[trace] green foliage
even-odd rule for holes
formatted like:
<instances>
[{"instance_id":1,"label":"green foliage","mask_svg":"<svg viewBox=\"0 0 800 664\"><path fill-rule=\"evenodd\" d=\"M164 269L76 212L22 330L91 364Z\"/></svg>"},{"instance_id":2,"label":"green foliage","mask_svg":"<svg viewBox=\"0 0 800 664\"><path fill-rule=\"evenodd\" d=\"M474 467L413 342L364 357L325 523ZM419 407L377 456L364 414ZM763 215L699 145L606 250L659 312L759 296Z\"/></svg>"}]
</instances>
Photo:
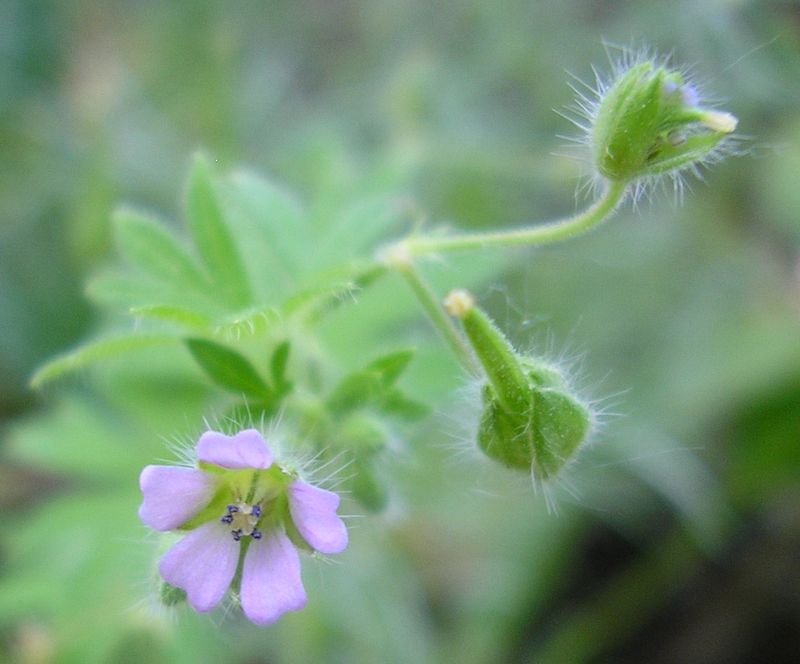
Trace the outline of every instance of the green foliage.
<instances>
[{"instance_id":1,"label":"green foliage","mask_svg":"<svg viewBox=\"0 0 800 664\"><path fill-rule=\"evenodd\" d=\"M84 368L96 362L117 357L121 354L146 347L173 342L175 337L165 335L145 334L130 334L100 339L89 343L71 352L50 361L39 369L31 379L31 387L39 388L48 382L64 374Z\"/></svg>"},{"instance_id":2,"label":"green foliage","mask_svg":"<svg viewBox=\"0 0 800 664\"><path fill-rule=\"evenodd\" d=\"M206 157L197 154L191 169L187 186L187 197L186 212L189 230L200 255L211 278L211 286L218 297L236 307L250 305L251 299L248 279L230 228L225 220L212 179L211 167Z\"/></svg>"},{"instance_id":3,"label":"green foliage","mask_svg":"<svg viewBox=\"0 0 800 664\"><path fill-rule=\"evenodd\" d=\"M263 401L269 401L273 395L272 391L249 362L240 354L220 344L202 339L187 339L186 344L193 357L206 373L216 384L224 389Z\"/></svg>"},{"instance_id":4,"label":"green foliage","mask_svg":"<svg viewBox=\"0 0 800 664\"><path fill-rule=\"evenodd\" d=\"M795 257L798 235L796 178L800 66L788 3L626 3L613 12L593 11L584 3L462 3L366 2L356 11L342 3L294 2L227 10L204 3L64 3L11 0L4 9L6 67L1 81L0 217L0 477L0 660L76 662L414 662L681 660L706 622L734 616L740 638L706 644L719 661L758 658L765 643L778 648L797 615L789 572L772 596L764 584L796 550L793 498L797 494L800 351L797 340ZM591 78L588 64L605 58L597 34L615 44L637 34L715 83L711 94L728 100L759 158L729 161L677 209L661 200L565 249L455 257L421 266L437 294L457 285L471 287L517 348L538 353L552 336L555 355L585 355L582 382L612 416L568 476L581 497L561 500L557 519L514 473L464 460L462 424L478 406L446 350L425 329L404 286L371 259L381 242L403 236L410 209L475 231L571 210L577 168L556 147L566 125L550 111L570 101L563 70ZM206 417L259 418L258 409L209 379L184 349L189 338L214 342L243 357L271 389L285 384L285 438L322 445L339 488L351 488L365 506L381 508L391 475L392 518L353 519L350 548L335 567L304 561L309 607L265 631L183 609L158 612L157 550L134 515L141 498L135 481L143 464L167 462L163 438L190 445ZM221 160L200 164L201 195L240 263L210 269L186 215L183 227L169 221L187 157L200 144ZM334 389L373 358L414 345L416 357L384 395L332 423L324 403ZM664 169L676 147L695 160L711 147L712 133L660 144ZM32 396L27 380L46 358L80 342L84 347L47 365L32 379L37 387L79 370L82 376ZM227 173L233 162L291 183L293 190L247 171ZM108 224L120 198L142 206L124 209ZM95 310L81 296L87 276ZM676 591L704 601L681 603ZM345 495L349 514L363 510Z\"/></svg>"},{"instance_id":5,"label":"green foliage","mask_svg":"<svg viewBox=\"0 0 800 664\"><path fill-rule=\"evenodd\" d=\"M326 404L330 411L340 416L346 415L355 409L367 404L381 403L386 397L388 392L406 368L413 356L414 350L403 350L378 358L363 368L347 376L331 391L326 400Z\"/></svg>"}]
</instances>

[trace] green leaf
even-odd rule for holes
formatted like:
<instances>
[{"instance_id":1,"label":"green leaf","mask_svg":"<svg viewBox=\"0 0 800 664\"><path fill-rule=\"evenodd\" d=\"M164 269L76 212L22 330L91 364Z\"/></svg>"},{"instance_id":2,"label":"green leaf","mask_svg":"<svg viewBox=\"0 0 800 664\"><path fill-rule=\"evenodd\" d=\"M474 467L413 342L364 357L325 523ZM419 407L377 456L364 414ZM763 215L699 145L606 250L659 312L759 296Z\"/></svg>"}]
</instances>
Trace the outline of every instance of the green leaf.
<instances>
[{"instance_id":1,"label":"green leaf","mask_svg":"<svg viewBox=\"0 0 800 664\"><path fill-rule=\"evenodd\" d=\"M195 290L201 289L208 283L208 279L199 266L167 228L152 218L130 209L124 208L117 211L113 218L115 237L119 251L128 261L156 279Z\"/></svg>"},{"instance_id":2,"label":"green leaf","mask_svg":"<svg viewBox=\"0 0 800 664\"><path fill-rule=\"evenodd\" d=\"M218 291L218 298L235 307L243 306L251 302L248 278L230 230L225 221L212 178L211 167L206 157L197 154L190 172L187 195L187 221L198 250L204 261Z\"/></svg>"},{"instance_id":3,"label":"green leaf","mask_svg":"<svg viewBox=\"0 0 800 664\"><path fill-rule=\"evenodd\" d=\"M284 310L288 316L302 310L309 323L317 322L327 314L333 311L343 304L355 302L361 292L376 281L386 273L386 266L375 263L366 264L352 264L345 267L315 275L315 282L331 282L326 286L318 286L298 293L288 299L284 304Z\"/></svg>"},{"instance_id":4,"label":"green leaf","mask_svg":"<svg viewBox=\"0 0 800 664\"><path fill-rule=\"evenodd\" d=\"M85 367L99 360L111 358L130 351L142 348L174 342L176 337L167 335L151 335L131 334L124 336L100 339L54 359L47 363L35 372L30 382L32 388L39 389L45 384L62 375Z\"/></svg>"},{"instance_id":5,"label":"green leaf","mask_svg":"<svg viewBox=\"0 0 800 664\"><path fill-rule=\"evenodd\" d=\"M211 379L218 385L223 388L240 395L245 395L268 401L273 397L271 390L246 358L225 346L208 340L195 338L185 340L186 344L193 357Z\"/></svg>"},{"instance_id":6,"label":"green leaf","mask_svg":"<svg viewBox=\"0 0 800 664\"><path fill-rule=\"evenodd\" d=\"M130 310L131 315L154 319L162 321L175 323L183 327L191 329L204 331L208 330L211 324L210 318L203 314L188 308L165 304L160 305L151 305L132 307Z\"/></svg>"},{"instance_id":7,"label":"green leaf","mask_svg":"<svg viewBox=\"0 0 800 664\"><path fill-rule=\"evenodd\" d=\"M373 372L378 372L381 376L381 381L384 388L392 386L399 378L401 374L405 371L415 352L412 348L388 354L374 361L368 365L367 370Z\"/></svg>"},{"instance_id":8,"label":"green leaf","mask_svg":"<svg viewBox=\"0 0 800 664\"><path fill-rule=\"evenodd\" d=\"M351 469L353 475L346 485L354 497L361 505L374 512L379 512L387 506L389 496L385 483L381 482L377 476L372 464L366 457L356 456L353 461Z\"/></svg>"},{"instance_id":9,"label":"green leaf","mask_svg":"<svg viewBox=\"0 0 800 664\"><path fill-rule=\"evenodd\" d=\"M225 212L225 219L236 238L246 238L246 242L239 242L240 256L250 278L252 301L276 305L283 301L296 290L301 279L315 264L311 259L309 247L313 246L312 235L303 209L289 192L274 183L245 172L237 172L216 182L220 205Z\"/></svg>"},{"instance_id":10,"label":"green leaf","mask_svg":"<svg viewBox=\"0 0 800 664\"><path fill-rule=\"evenodd\" d=\"M289 297L283 304L282 308L286 315L292 315L304 309L315 310L329 306L334 302L338 303L344 300L352 301L354 292L359 289L352 281L344 281L322 286L316 286L306 290L302 290ZM325 276L320 276L320 280L325 280Z\"/></svg>"},{"instance_id":11,"label":"green leaf","mask_svg":"<svg viewBox=\"0 0 800 664\"><path fill-rule=\"evenodd\" d=\"M401 219L408 216L409 206L408 202L396 196L379 195L358 200L338 213L315 248L317 261L321 265L341 263L343 259L351 259L372 255L378 243L386 239L391 231L400 226Z\"/></svg>"},{"instance_id":12,"label":"green leaf","mask_svg":"<svg viewBox=\"0 0 800 664\"><path fill-rule=\"evenodd\" d=\"M273 325L280 323L283 318L278 308L270 305L240 312L219 323L214 329L214 335L238 339L243 336L252 336L263 332Z\"/></svg>"},{"instance_id":13,"label":"green leaf","mask_svg":"<svg viewBox=\"0 0 800 664\"><path fill-rule=\"evenodd\" d=\"M380 406L381 410L387 414L411 421L422 419L430 413L430 408L424 403L406 397L400 390L391 389L381 401Z\"/></svg>"},{"instance_id":14,"label":"green leaf","mask_svg":"<svg viewBox=\"0 0 800 664\"><path fill-rule=\"evenodd\" d=\"M358 371L344 378L334 389L326 400L327 407L335 417L341 417L355 409L366 405L378 399L382 392L382 386L380 375L374 372Z\"/></svg>"},{"instance_id":15,"label":"green leaf","mask_svg":"<svg viewBox=\"0 0 800 664\"><path fill-rule=\"evenodd\" d=\"M343 379L334 389L328 397L326 403L331 412L340 416L348 413L357 408L377 401L383 398L405 369L413 356L414 350L404 350L388 354L371 362L368 366L351 374Z\"/></svg>"},{"instance_id":16,"label":"green leaf","mask_svg":"<svg viewBox=\"0 0 800 664\"><path fill-rule=\"evenodd\" d=\"M287 393L292 387L292 383L286 379L285 373L287 367L290 350L290 341L285 341L278 345L273 353L270 363L270 370L273 383L277 392L283 395Z\"/></svg>"}]
</instances>

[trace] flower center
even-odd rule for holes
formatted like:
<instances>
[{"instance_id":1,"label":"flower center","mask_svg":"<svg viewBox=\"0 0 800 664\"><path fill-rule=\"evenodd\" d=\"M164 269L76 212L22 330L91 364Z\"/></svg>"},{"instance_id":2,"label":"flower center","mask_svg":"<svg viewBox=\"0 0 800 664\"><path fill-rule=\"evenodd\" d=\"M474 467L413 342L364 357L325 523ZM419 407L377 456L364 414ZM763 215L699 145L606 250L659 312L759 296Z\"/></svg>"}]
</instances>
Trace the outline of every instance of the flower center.
<instances>
[{"instance_id":1,"label":"flower center","mask_svg":"<svg viewBox=\"0 0 800 664\"><path fill-rule=\"evenodd\" d=\"M220 522L231 525L231 532L234 540L239 541L242 536L250 536L258 540L262 537L262 533L256 526L261 516L261 507L257 504L251 504L240 502L240 503L228 505L226 514L220 518Z\"/></svg>"}]
</instances>

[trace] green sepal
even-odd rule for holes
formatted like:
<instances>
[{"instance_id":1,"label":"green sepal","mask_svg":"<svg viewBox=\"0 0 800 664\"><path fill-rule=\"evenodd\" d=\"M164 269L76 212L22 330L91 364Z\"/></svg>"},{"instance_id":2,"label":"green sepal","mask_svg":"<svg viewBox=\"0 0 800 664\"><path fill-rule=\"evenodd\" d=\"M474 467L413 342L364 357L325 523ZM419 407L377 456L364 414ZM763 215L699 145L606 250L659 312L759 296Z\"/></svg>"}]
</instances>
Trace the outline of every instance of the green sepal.
<instances>
[{"instance_id":1,"label":"green sepal","mask_svg":"<svg viewBox=\"0 0 800 664\"><path fill-rule=\"evenodd\" d=\"M186 592L182 589L172 585L165 581L160 580L159 599L162 605L169 607L172 607L181 604L186 601L187 596Z\"/></svg>"},{"instance_id":2,"label":"green sepal","mask_svg":"<svg viewBox=\"0 0 800 664\"><path fill-rule=\"evenodd\" d=\"M492 386L486 384L483 389L483 409L478 427L477 439L479 447L486 455L508 467L526 470L531 468L534 456L533 433L533 424L528 417L517 414L509 414L501 405Z\"/></svg>"},{"instance_id":3,"label":"green sepal","mask_svg":"<svg viewBox=\"0 0 800 664\"><path fill-rule=\"evenodd\" d=\"M731 121L725 132L708 121L715 113L695 106L687 105L682 92L684 81L679 73L647 61L634 65L621 74L617 80L604 94L598 106L591 132L591 141L596 167L602 175L612 181L626 182L642 176L653 175L679 169L705 160L735 126L735 118L727 114L717 114L727 116Z\"/></svg>"},{"instance_id":4,"label":"green sepal","mask_svg":"<svg viewBox=\"0 0 800 664\"><path fill-rule=\"evenodd\" d=\"M569 394L558 390L550 389L537 390L537 414L534 426L535 433L533 437L535 452L532 467L534 474L541 479L547 479L557 474L574 456L587 437L591 426L591 416L589 410Z\"/></svg>"},{"instance_id":5,"label":"green sepal","mask_svg":"<svg viewBox=\"0 0 800 664\"><path fill-rule=\"evenodd\" d=\"M668 137L661 141L658 147L648 159L646 172L653 174L663 173L678 169L695 162L700 162L708 156L719 144L727 134L720 132L693 134L685 137L680 144L674 145L670 142Z\"/></svg>"},{"instance_id":6,"label":"green sepal","mask_svg":"<svg viewBox=\"0 0 800 664\"><path fill-rule=\"evenodd\" d=\"M476 306L470 297L459 296L450 300L450 311L461 320L468 339L488 378L482 390L482 410L477 433L478 446L486 455L507 467L532 472L538 479L546 479L557 473L574 455L588 435L591 423L591 413L572 393L561 372L553 366L530 357L518 355L510 343L483 311Z\"/></svg>"},{"instance_id":7,"label":"green sepal","mask_svg":"<svg viewBox=\"0 0 800 664\"><path fill-rule=\"evenodd\" d=\"M587 437L591 426L591 415L589 410L566 390L558 388L534 388L537 407L534 417L526 417L507 413L501 406L491 385L485 385L483 393L484 408L478 427L478 445L488 456L508 467L531 471L538 479L547 479L557 474L574 456Z\"/></svg>"},{"instance_id":8,"label":"green sepal","mask_svg":"<svg viewBox=\"0 0 800 664\"><path fill-rule=\"evenodd\" d=\"M606 93L599 107L593 130L594 146L600 172L611 180L628 180L640 173L658 131L660 102L664 71L660 68L653 72L653 63L643 62L630 68Z\"/></svg>"}]
</instances>

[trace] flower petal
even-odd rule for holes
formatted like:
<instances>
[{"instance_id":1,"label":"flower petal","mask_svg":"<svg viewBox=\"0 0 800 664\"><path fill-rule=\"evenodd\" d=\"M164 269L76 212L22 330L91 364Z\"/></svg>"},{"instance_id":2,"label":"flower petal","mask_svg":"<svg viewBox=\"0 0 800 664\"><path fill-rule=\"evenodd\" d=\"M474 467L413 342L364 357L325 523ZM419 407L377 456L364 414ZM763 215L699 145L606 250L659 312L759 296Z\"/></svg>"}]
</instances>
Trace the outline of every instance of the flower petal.
<instances>
[{"instance_id":1,"label":"flower petal","mask_svg":"<svg viewBox=\"0 0 800 664\"><path fill-rule=\"evenodd\" d=\"M348 535L344 522L336 513L340 500L338 494L311 485L300 480L296 480L289 486L289 502L291 515L295 525L305 540L316 550L322 553L333 554L343 551L348 546Z\"/></svg>"},{"instance_id":2,"label":"flower petal","mask_svg":"<svg viewBox=\"0 0 800 664\"><path fill-rule=\"evenodd\" d=\"M303 608L307 600L300 573L300 560L296 549L282 529L269 530L260 540L252 540L246 555L242 572L241 593L241 602L243 610L248 619L257 624L264 625L275 623L286 611L296 611Z\"/></svg>"},{"instance_id":3,"label":"flower petal","mask_svg":"<svg viewBox=\"0 0 800 664\"><path fill-rule=\"evenodd\" d=\"M230 469L255 468L268 468L272 463L273 459L272 454L266 442L260 432L254 429L246 429L233 436L229 436L215 431L207 431L199 439L196 449L200 460Z\"/></svg>"},{"instance_id":4,"label":"flower petal","mask_svg":"<svg viewBox=\"0 0 800 664\"><path fill-rule=\"evenodd\" d=\"M143 494L143 502L139 509L139 516L145 524L157 530L170 530L178 527L200 511L212 498L216 485L216 479L212 474L190 468L170 466L148 465L141 471L139 483Z\"/></svg>"},{"instance_id":5,"label":"flower petal","mask_svg":"<svg viewBox=\"0 0 800 664\"><path fill-rule=\"evenodd\" d=\"M189 603L199 612L209 611L219 603L230 585L238 564L240 545L231 535L230 526L213 521L202 525L194 530L168 550L161 560L159 567L160 574L167 582L186 591Z\"/></svg>"}]
</instances>

